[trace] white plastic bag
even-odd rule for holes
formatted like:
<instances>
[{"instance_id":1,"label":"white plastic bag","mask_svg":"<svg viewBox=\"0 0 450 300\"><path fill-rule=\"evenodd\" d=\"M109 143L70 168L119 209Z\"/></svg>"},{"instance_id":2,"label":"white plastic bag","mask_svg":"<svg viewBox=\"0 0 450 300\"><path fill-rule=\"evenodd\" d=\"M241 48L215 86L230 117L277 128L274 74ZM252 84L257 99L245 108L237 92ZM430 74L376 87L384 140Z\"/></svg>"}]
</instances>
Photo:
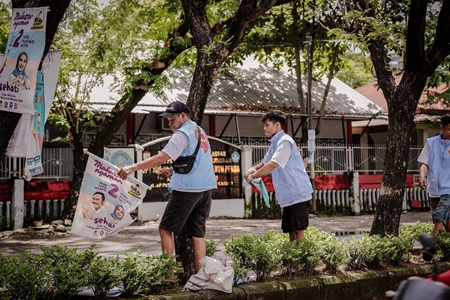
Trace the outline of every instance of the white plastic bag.
<instances>
[{"instance_id":1,"label":"white plastic bag","mask_svg":"<svg viewBox=\"0 0 450 300\"><path fill-rule=\"evenodd\" d=\"M193 291L197 291L205 289L212 289L222 291L228 293L232 293L232 287L234 275L234 269L231 267L225 267L222 263L215 259L207 256L200 259L201 269L197 274L191 276L184 288L184 290Z\"/></svg>"}]
</instances>

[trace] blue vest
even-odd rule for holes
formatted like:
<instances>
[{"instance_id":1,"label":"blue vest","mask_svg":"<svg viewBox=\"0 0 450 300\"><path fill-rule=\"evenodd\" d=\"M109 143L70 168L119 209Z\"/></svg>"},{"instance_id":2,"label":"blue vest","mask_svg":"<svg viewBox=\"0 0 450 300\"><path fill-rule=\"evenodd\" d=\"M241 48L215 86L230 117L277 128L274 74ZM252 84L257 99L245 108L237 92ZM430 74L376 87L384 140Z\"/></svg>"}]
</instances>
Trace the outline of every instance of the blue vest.
<instances>
[{"instance_id":1,"label":"blue vest","mask_svg":"<svg viewBox=\"0 0 450 300\"><path fill-rule=\"evenodd\" d=\"M190 173L186 174L179 174L174 172L170 181L168 189L170 193L174 190L187 191L204 191L218 188L217 187L217 183L212 161L211 151L209 142L203 130L201 130L201 142L194 165ZM198 141L197 124L190 120L186 122L177 130L188 136L189 140L189 146L181 154L181 156L185 156L193 154L197 145Z\"/></svg>"},{"instance_id":2,"label":"blue vest","mask_svg":"<svg viewBox=\"0 0 450 300\"><path fill-rule=\"evenodd\" d=\"M439 195L450 194L450 140L442 139L442 132L438 135L427 139L427 142L429 151L428 172L428 191L430 194Z\"/></svg>"},{"instance_id":3,"label":"blue vest","mask_svg":"<svg viewBox=\"0 0 450 300\"><path fill-rule=\"evenodd\" d=\"M308 174L306 173L302 157L296 147L294 140L288 135L284 131L280 131L269 140L271 144L268 151L269 158L270 160L281 142L286 141L290 143L291 147L291 155L284 169L280 167L275 168L272 172L272 179L278 202L281 207L285 207L297 203L297 201L307 196L311 195L313 191Z\"/></svg>"}]
</instances>

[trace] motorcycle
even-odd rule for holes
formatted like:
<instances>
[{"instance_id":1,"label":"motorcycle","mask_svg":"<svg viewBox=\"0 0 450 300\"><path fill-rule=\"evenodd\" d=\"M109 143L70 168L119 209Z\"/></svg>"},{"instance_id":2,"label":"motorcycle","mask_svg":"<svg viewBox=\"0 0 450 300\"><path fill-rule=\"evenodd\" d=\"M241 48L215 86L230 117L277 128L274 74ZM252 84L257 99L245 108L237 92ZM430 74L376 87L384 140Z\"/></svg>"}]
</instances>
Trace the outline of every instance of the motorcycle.
<instances>
[{"instance_id":1,"label":"motorcycle","mask_svg":"<svg viewBox=\"0 0 450 300\"><path fill-rule=\"evenodd\" d=\"M436 263L434 263L433 280L428 280L421 278L410 278L401 282L397 290L398 291L389 291L385 293L387 298L393 297L393 300L450 300L450 287L441 282L437 281L437 268ZM423 247L423 257L424 261L431 261L436 253L436 248L432 236L422 233L419 237L419 241Z\"/></svg>"}]
</instances>

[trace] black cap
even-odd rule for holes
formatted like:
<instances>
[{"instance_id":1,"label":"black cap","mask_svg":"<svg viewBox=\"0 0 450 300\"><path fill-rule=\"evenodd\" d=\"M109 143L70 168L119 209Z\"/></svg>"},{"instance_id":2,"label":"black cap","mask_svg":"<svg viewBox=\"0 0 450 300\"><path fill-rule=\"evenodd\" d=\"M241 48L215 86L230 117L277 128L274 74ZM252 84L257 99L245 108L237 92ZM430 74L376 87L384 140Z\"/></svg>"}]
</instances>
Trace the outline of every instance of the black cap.
<instances>
[{"instance_id":1,"label":"black cap","mask_svg":"<svg viewBox=\"0 0 450 300\"><path fill-rule=\"evenodd\" d=\"M190 113L190 111L189 107L185 104L179 101L174 101L168 105L164 113L160 114L159 117L162 118L167 118L175 114L180 113Z\"/></svg>"}]
</instances>

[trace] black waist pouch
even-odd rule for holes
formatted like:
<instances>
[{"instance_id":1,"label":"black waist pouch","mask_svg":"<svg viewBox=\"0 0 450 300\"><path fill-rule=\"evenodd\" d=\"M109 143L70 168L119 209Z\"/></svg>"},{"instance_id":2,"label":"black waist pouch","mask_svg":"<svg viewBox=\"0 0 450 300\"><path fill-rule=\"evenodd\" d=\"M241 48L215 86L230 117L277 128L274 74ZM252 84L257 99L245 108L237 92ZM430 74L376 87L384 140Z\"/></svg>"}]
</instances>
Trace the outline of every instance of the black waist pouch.
<instances>
[{"instance_id":1,"label":"black waist pouch","mask_svg":"<svg viewBox=\"0 0 450 300\"><path fill-rule=\"evenodd\" d=\"M188 174L191 170L194 164L196 157L196 155L191 155L189 156L181 156L176 159L173 163L172 167L174 172L178 173L179 174Z\"/></svg>"}]
</instances>

